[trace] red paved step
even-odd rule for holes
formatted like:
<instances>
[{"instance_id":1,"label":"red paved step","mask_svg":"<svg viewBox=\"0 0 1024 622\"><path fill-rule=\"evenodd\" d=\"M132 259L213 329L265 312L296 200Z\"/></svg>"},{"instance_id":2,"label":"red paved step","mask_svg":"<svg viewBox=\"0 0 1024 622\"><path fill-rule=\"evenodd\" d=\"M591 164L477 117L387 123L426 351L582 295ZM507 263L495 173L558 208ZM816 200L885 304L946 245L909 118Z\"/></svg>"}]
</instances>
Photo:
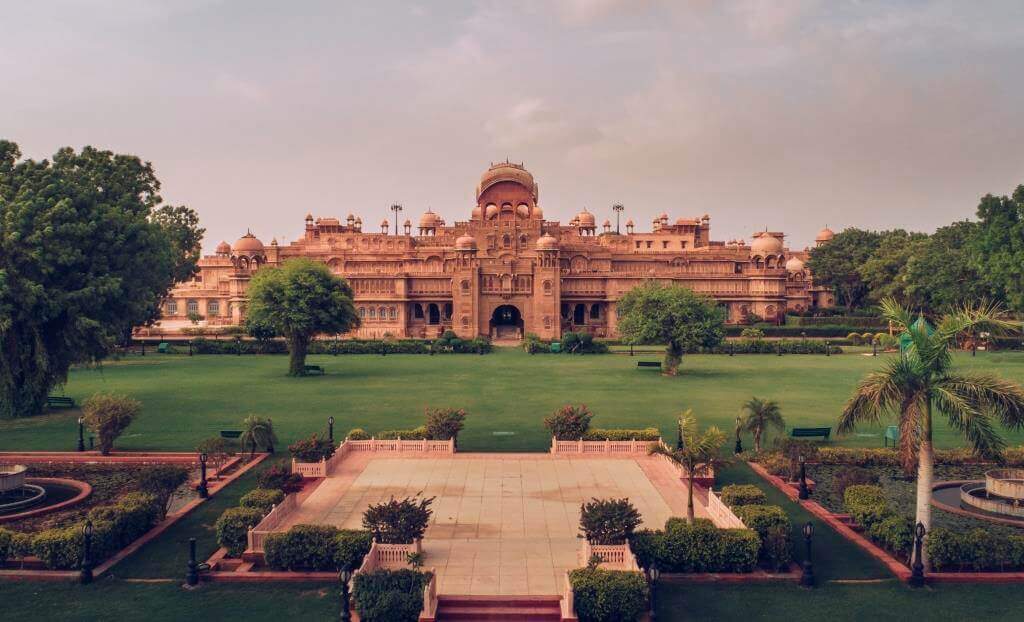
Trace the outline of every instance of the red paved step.
<instances>
[{"instance_id":1,"label":"red paved step","mask_svg":"<svg viewBox=\"0 0 1024 622\"><path fill-rule=\"evenodd\" d=\"M447 596L443 595L439 597L436 619L440 622L447 620L469 620L510 622L531 621L561 621L560 597L556 596Z\"/></svg>"}]
</instances>

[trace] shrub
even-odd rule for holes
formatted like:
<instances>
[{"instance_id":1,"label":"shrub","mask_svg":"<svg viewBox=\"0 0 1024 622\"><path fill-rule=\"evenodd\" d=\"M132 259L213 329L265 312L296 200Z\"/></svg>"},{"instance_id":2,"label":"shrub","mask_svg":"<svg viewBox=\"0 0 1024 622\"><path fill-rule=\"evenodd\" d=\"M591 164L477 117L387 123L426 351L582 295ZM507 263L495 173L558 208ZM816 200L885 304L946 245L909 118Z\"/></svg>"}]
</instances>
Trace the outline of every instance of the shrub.
<instances>
[{"instance_id":1,"label":"shrub","mask_svg":"<svg viewBox=\"0 0 1024 622\"><path fill-rule=\"evenodd\" d=\"M630 548L637 560L638 565L643 568L648 568L652 562L657 561L658 549L661 545L662 540L665 532L648 529L641 529L633 532L629 539Z\"/></svg>"},{"instance_id":2,"label":"shrub","mask_svg":"<svg viewBox=\"0 0 1024 622\"><path fill-rule=\"evenodd\" d=\"M862 342L862 338L860 334L856 332L850 332L846 338L854 345L860 345Z\"/></svg>"},{"instance_id":3,"label":"shrub","mask_svg":"<svg viewBox=\"0 0 1024 622\"><path fill-rule=\"evenodd\" d=\"M664 532L656 548L656 558L659 568L666 572L700 573L705 572L750 572L755 567L759 553L760 541L756 532L749 529L719 529L706 519L696 519L691 524L680 518L671 518L666 522Z\"/></svg>"},{"instance_id":4,"label":"shrub","mask_svg":"<svg viewBox=\"0 0 1024 622\"><path fill-rule=\"evenodd\" d=\"M378 570L368 573L360 573L355 576L353 591L356 611L364 622L416 622L422 609L423 589L433 575L407 569L399 570Z\"/></svg>"},{"instance_id":5,"label":"shrub","mask_svg":"<svg viewBox=\"0 0 1024 622\"><path fill-rule=\"evenodd\" d=\"M647 584L642 574L635 572L614 571L584 568L571 571L570 575L576 612L580 622L633 622L645 611L649 593Z\"/></svg>"},{"instance_id":6,"label":"shrub","mask_svg":"<svg viewBox=\"0 0 1024 622\"><path fill-rule=\"evenodd\" d=\"M879 486L871 485L851 485L844 491L844 507L855 521L866 529L870 530L871 526L887 517L889 513L887 500L884 491Z\"/></svg>"},{"instance_id":7,"label":"shrub","mask_svg":"<svg viewBox=\"0 0 1024 622\"><path fill-rule=\"evenodd\" d=\"M354 428L347 433L346 439L355 441L362 440L369 440L372 438L371 435L361 428Z\"/></svg>"},{"instance_id":8,"label":"shrub","mask_svg":"<svg viewBox=\"0 0 1024 622\"><path fill-rule=\"evenodd\" d=\"M364 558L372 546L372 534L365 530L353 530L343 529L338 531L333 544L335 568L339 570L347 569L354 571L360 567Z\"/></svg>"},{"instance_id":9,"label":"shrub","mask_svg":"<svg viewBox=\"0 0 1024 622\"><path fill-rule=\"evenodd\" d=\"M756 531L760 539L759 558L765 565L774 570L785 568L789 564L791 557L791 544L790 539L791 525L789 517L780 506L768 505L744 505L733 508L734 512L743 522L748 527ZM770 536L776 538L767 546ZM785 542L779 542L778 538L782 538Z\"/></svg>"},{"instance_id":10,"label":"shrub","mask_svg":"<svg viewBox=\"0 0 1024 622\"><path fill-rule=\"evenodd\" d=\"M335 570L334 543L338 528L328 525L295 525L285 532L268 534L264 546L266 562L272 569L283 570L324 571Z\"/></svg>"},{"instance_id":11,"label":"shrub","mask_svg":"<svg viewBox=\"0 0 1024 622\"><path fill-rule=\"evenodd\" d=\"M197 446L197 452L201 454L205 453L213 464L215 468L220 468L227 461L228 457L233 456L237 450L236 444L232 441L218 436L205 439Z\"/></svg>"},{"instance_id":12,"label":"shrub","mask_svg":"<svg viewBox=\"0 0 1024 622\"><path fill-rule=\"evenodd\" d=\"M801 439L796 439L789 437L781 437L776 440L777 447L780 452L789 462L789 481L795 481L799 475L799 463L801 458L806 462L814 462L817 458L820 447L819 442Z\"/></svg>"},{"instance_id":13,"label":"shrub","mask_svg":"<svg viewBox=\"0 0 1024 622\"><path fill-rule=\"evenodd\" d=\"M637 429L604 429L596 428L588 431L583 435L582 440L589 441L628 441L632 440L643 441L650 441L657 440L661 437L659 430L655 428Z\"/></svg>"},{"instance_id":14,"label":"shrub","mask_svg":"<svg viewBox=\"0 0 1024 622\"><path fill-rule=\"evenodd\" d=\"M767 453L757 457L757 462L762 466L771 474L779 477L788 478L790 467L790 460L778 453Z\"/></svg>"},{"instance_id":15,"label":"shrub","mask_svg":"<svg viewBox=\"0 0 1024 622\"><path fill-rule=\"evenodd\" d=\"M248 530L258 524L264 516L263 512L257 508L239 507L226 509L217 520L215 526L217 541L219 545L227 549L228 555L232 557L238 557L247 549L247 538Z\"/></svg>"},{"instance_id":16,"label":"shrub","mask_svg":"<svg viewBox=\"0 0 1024 622\"><path fill-rule=\"evenodd\" d=\"M723 503L727 506L732 507L748 505L763 505L767 503L767 498L765 494L761 489L754 485L746 484L735 484L723 486L720 497Z\"/></svg>"},{"instance_id":17,"label":"shrub","mask_svg":"<svg viewBox=\"0 0 1024 622\"><path fill-rule=\"evenodd\" d=\"M111 394L96 394L85 400L82 406L82 410L85 423L93 432L99 440L100 450L103 455L108 455L113 448L114 442L124 431L138 415L141 410L141 403L126 396Z\"/></svg>"},{"instance_id":18,"label":"shrub","mask_svg":"<svg viewBox=\"0 0 1024 622\"><path fill-rule=\"evenodd\" d=\"M550 344L543 341L535 333L527 333L524 337L523 346L525 351L530 354L550 353Z\"/></svg>"},{"instance_id":19,"label":"shrub","mask_svg":"<svg viewBox=\"0 0 1024 622\"><path fill-rule=\"evenodd\" d=\"M463 429L466 412L461 409L428 409L426 414L425 432L428 440L447 440L456 439L459 432Z\"/></svg>"},{"instance_id":20,"label":"shrub","mask_svg":"<svg viewBox=\"0 0 1024 622\"><path fill-rule=\"evenodd\" d=\"M769 569L776 571L786 570L792 558L792 543L789 529L779 525L770 526L767 533L761 542L760 555Z\"/></svg>"},{"instance_id":21,"label":"shrub","mask_svg":"<svg viewBox=\"0 0 1024 622\"><path fill-rule=\"evenodd\" d=\"M544 419L544 424L557 440L580 440L588 431L593 414L589 410L586 405L567 405L560 408Z\"/></svg>"},{"instance_id":22,"label":"shrub","mask_svg":"<svg viewBox=\"0 0 1024 622\"><path fill-rule=\"evenodd\" d=\"M721 529L718 535L721 542L721 551L720 566L723 572L746 573L752 572L758 561L760 541L757 533L749 529Z\"/></svg>"},{"instance_id":23,"label":"shrub","mask_svg":"<svg viewBox=\"0 0 1024 622\"><path fill-rule=\"evenodd\" d=\"M138 486L140 490L154 495L158 512L158 519L163 520L168 513L170 504L179 488L187 482L189 478L188 470L183 467L168 465L162 465L149 468L142 471L138 477Z\"/></svg>"},{"instance_id":24,"label":"shrub","mask_svg":"<svg viewBox=\"0 0 1024 622\"><path fill-rule=\"evenodd\" d=\"M561 352L572 354L602 354L608 352L608 347L605 343L594 340L593 335L584 331L578 332L568 332L563 334L561 338Z\"/></svg>"},{"instance_id":25,"label":"shrub","mask_svg":"<svg viewBox=\"0 0 1024 622\"><path fill-rule=\"evenodd\" d=\"M891 551L901 555L908 555L912 549L914 538L914 519L894 514L890 514L881 520L873 524L868 531L870 536Z\"/></svg>"},{"instance_id":26,"label":"shrub","mask_svg":"<svg viewBox=\"0 0 1024 622\"><path fill-rule=\"evenodd\" d=\"M278 462L266 469L258 478L258 487L265 489L275 489L280 490L286 493L296 491L301 488L302 476L296 473L292 473L288 464L284 462Z\"/></svg>"},{"instance_id":27,"label":"shrub","mask_svg":"<svg viewBox=\"0 0 1024 622\"><path fill-rule=\"evenodd\" d=\"M47 529L36 534L33 540L32 553L39 558L48 569L69 569L78 567L81 559L84 537L81 523L68 527ZM94 525L94 537L96 533L96 525Z\"/></svg>"},{"instance_id":28,"label":"shrub","mask_svg":"<svg viewBox=\"0 0 1024 622\"><path fill-rule=\"evenodd\" d=\"M852 467L850 468L841 470L836 474L833 485L835 492L840 498L844 498L845 490L849 487L855 485L877 485L880 477L868 470L860 467Z\"/></svg>"},{"instance_id":29,"label":"shrub","mask_svg":"<svg viewBox=\"0 0 1024 622\"><path fill-rule=\"evenodd\" d=\"M250 491L241 497L239 504L242 507L259 509L266 516L274 506L281 503L285 497L284 492L279 489L263 488L257 488Z\"/></svg>"},{"instance_id":30,"label":"shrub","mask_svg":"<svg viewBox=\"0 0 1024 622\"><path fill-rule=\"evenodd\" d=\"M398 439L407 440L427 440L427 432L425 426L421 426L413 429L397 430L385 430L377 433L376 438L380 440L394 440Z\"/></svg>"},{"instance_id":31,"label":"shrub","mask_svg":"<svg viewBox=\"0 0 1024 622\"><path fill-rule=\"evenodd\" d=\"M581 533L593 544L607 545L624 543L641 523L640 514L627 498L620 499L594 499L588 503L583 503L581 507L580 524Z\"/></svg>"},{"instance_id":32,"label":"shrub","mask_svg":"<svg viewBox=\"0 0 1024 622\"><path fill-rule=\"evenodd\" d=\"M435 497L424 499L406 498L399 501L392 497L388 502L370 505L363 515L363 526L370 531L379 542L390 544L408 544L422 538L432 514L431 505Z\"/></svg>"},{"instance_id":33,"label":"shrub","mask_svg":"<svg viewBox=\"0 0 1024 622\"><path fill-rule=\"evenodd\" d=\"M299 440L288 447L289 451L294 459L300 462L318 462L329 458L334 455L335 451L334 445L328 438L320 438L317 434L313 434L310 438Z\"/></svg>"},{"instance_id":34,"label":"shrub","mask_svg":"<svg viewBox=\"0 0 1024 622\"><path fill-rule=\"evenodd\" d=\"M755 340L762 339L765 337L764 331L758 328L748 327L742 329L740 335L742 338Z\"/></svg>"},{"instance_id":35,"label":"shrub","mask_svg":"<svg viewBox=\"0 0 1024 622\"><path fill-rule=\"evenodd\" d=\"M0 527L0 566L8 559L13 556L11 552L11 544L14 532Z\"/></svg>"}]
</instances>

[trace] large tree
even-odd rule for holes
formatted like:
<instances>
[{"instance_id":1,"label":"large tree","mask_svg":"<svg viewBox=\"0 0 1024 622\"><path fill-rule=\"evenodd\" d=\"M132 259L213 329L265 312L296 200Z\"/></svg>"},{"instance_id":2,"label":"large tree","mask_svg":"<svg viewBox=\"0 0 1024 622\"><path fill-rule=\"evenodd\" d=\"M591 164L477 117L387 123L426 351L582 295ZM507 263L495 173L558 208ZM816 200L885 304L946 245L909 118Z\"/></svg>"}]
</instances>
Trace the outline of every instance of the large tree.
<instances>
[{"instance_id":1,"label":"large tree","mask_svg":"<svg viewBox=\"0 0 1024 622\"><path fill-rule=\"evenodd\" d=\"M930 533L934 457L933 448L933 413L941 414L950 427L962 434L980 458L999 459L1005 444L996 426L1014 429L1024 428L1024 390L1017 384L989 374L961 374L953 370L951 350L958 335L981 329L997 330L1009 328L1012 324L1003 319L998 307L985 304L960 308L941 317L934 329L921 317L917 319L893 300L888 299L882 302L883 316L906 332L902 355L890 360L882 370L871 373L861 381L840 416L838 429L842 433L850 433L861 423L879 425L885 415L895 415L900 429L899 452L905 469L910 470L917 464L916 520Z\"/></svg>"},{"instance_id":2,"label":"large tree","mask_svg":"<svg viewBox=\"0 0 1024 622\"><path fill-rule=\"evenodd\" d=\"M262 268L253 276L248 289L249 305L246 322L264 328L271 328L286 339L290 356L289 375L300 376L305 374L305 360L309 344L317 334L331 334L344 333L360 325L353 301L353 293L347 282L334 274L322 263L306 259L296 258L284 262L281 267Z\"/></svg>"},{"instance_id":3,"label":"large tree","mask_svg":"<svg viewBox=\"0 0 1024 622\"><path fill-rule=\"evenodd\" d=\"M130 328L156 319L160 304L177 278L193 272L201 233L192 210L162 205L159 182L151 165L135 157L87 147L78 152L66 147L55 154L52 160L19 160L21 154L15 143L0 140L0 418L40 413L50 388L65 381L71 364L99 361Z\"/></svg>"},{"instance_id":4,"label":"large tree","mask_svg":"<svg viewBox=\"0 0 1024 622\"><path fill-rule=\"evenodd\" d=\"M1015 311L1024 311L1024 185L1019 185L1010 197L987 195L982 198L977 210L977 215L980 220L978 234L974 239L975 255L978 270L993 289L997 297L1006 300L1009 307Z\"/></svg>"},{"instance_id":5,"label":"large tree","mask_svg":"<svg viewBox=\"0 0 1024 622\"><path fill-rule=\"evenodd\" d=\"M861 307L866 303L869 290L860 273L860 268L871 259L882 238L882 234L850 227L835 235L831 241L811 250L807 265L814 276L815 283L822 286L831 287L834 291L840 304L852 307Z\"/></svg>"},{"instance_id":6,"label":"large tree","mask_svg":"<svg viewBox=\"0 0 1024 622\"><path fill-rule=\"evenodd\" d=\"M869 258L857 268L858 274L868 289L868 298L872 303L877 303L886 298L895 298L901 301L906 301L906 289L904 269L911 257L915 256L927 242L927 235L919 233L909 233L903 230L895 230L882 233L877 247Z\"/></svg>"},{"instance_id":7,"label":"large tree","mask_svg":"<svg viewBox=\"0 0 1024 622\"><path fill-rule=\"evenodd\" d=\"M940 228L923 243L918 245L908 257L898 279L904 291L900 300L912 307L918 308L932 314L949 311L966 302L987 298L992 299L994 294L977 268L975 241L979 228L977 222L961 221Z\"/></svg>"},{"instance_id":8,"label":"large tree","mask_svg":"<svg viewBox=\"0 0 1024 622\"><path fill-rule=\"evenodd\" d=\"M725 310L709 298L695 293L691 290L677 285L664 285L654 281L649 281L629 291L622 297L617 306L619 332L628 343L639 344L667 344L663 367L666 374L675 375L686 350L698 347L713 347L719 344L724 336Z\"/></svg>"}]
</instances>

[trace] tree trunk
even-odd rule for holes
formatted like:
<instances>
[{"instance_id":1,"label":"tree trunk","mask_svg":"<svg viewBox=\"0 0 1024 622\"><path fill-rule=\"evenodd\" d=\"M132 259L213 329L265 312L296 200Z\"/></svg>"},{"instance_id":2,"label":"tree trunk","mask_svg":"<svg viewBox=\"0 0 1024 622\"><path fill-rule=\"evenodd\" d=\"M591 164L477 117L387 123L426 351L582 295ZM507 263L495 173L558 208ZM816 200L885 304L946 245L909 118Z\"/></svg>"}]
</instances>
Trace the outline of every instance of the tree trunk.
<instances>
[{"instance_id":1,"label":"tree trunk","mask_svg":"<svg viewBox=\"0 0 1024 622\"><path fill-rule=\"evenodd\" d=\"M688 483L687 506L687 523L694 523L694 505L693 494L694 478L692 468L688 473Z\"/></svg>"},{"instance_id":2,"label":"tree trunk","mask_svg":"<svg viewBox=\"0 0 1024 622\"><path fill-rule=\"evenodd\" d=\"M678 368L681 363L683 354L683 350L681 346L678 342L670 342L666 348L666 352L663 364L663 374L674 376L678 373Z\"/></svg>"},{"instance_id":3,"label":"tree trunk","mask_svg":"<svg viewBox=\"0 0 1024 622\"><path fill-rule=\"evenodd\" d=\"M929 399L926 410L925 419L922 426L922 436L919 448L919 457L916 498L916 514L915 529L918 522L925 526L925 535L922 547L921 559L926 571L931 571L930 562L927 552L926 544L932 528L931 513L932 490L934 475L934 452L932 442L931 419L931 404Z\"/></svg>"},{"instance_id":4,"label":"tree trunk","mask_svg":"<svg viewBox=\"0 0 1024 622\"><path fill-rule=\"evenodd\" d=\"M302 336L292 336L287 339L290 358L288 375L293 376L301 376L305 375L305 363L309 341L308 337Z\"/></svg>"},{"instance_id":5,"label":"tree trunk","mask_svg":"<svg viewBox=\"0 0 1024 622\"><path fill-rule=\"evenodd\" d=\"M760 429L754 429L754 436L755 452L760 454L761 450L761 434L762 434Z\"/></svg>"}]
</instances>

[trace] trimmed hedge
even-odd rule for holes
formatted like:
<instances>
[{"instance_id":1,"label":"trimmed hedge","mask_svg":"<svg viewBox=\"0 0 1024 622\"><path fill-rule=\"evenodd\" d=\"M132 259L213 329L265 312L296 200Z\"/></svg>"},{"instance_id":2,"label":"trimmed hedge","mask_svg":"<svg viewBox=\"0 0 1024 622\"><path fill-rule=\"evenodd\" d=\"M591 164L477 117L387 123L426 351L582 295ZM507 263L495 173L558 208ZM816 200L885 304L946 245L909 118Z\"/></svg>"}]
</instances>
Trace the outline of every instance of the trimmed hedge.
<instances>
[{"instance_id":1,"label":"trimmed hedge","mask_svg":"<svg viewBox=\"0 0 1024 622\"><path fill-rule=\"evenodd\" d=\"M886 327L887 322L883 318L876 316L841 316L819 317L803 317L787 315L786 320L786 326L812 327L810 326L845 326L863 329L861 331L862 333L866 329L877 329L880 327Z\"/></svg>"},{"instance_id":2,"label":"trimmed hedge","mask_svg":"<svg viewBox=\"0 0 1024 622\"><path fill-rule=\"evenodd\" d=\"M661 437L660 432L657 428L633 429L609 429L595 428L589 430L583 435L582 440L587 441L628 441L632 440L645 441L656 441Z\"/></svg>"},{"instance_id":3,"label":"trimmed hedge","mask_svg":"<svg viewBox=\"0 0 1024 622\"><path fill-rule=\"evenodd\" d=\"M734 509L739 506L752 505L763 505L767 504L767 496L761 489L754 485L746 484L734 484L724 486L721 491L720 497L723 503L727 506Z\"/></svg>"},{"instance_id":4,"label":"trimmed hedge","mask_svg":"<svg viewBox=\"0 0 1024 622\"><path fill-rule=\"evenodd\" d=\"M219 545L227 549L229 557L239 557L246 549L248 544L247 539L248 529L258 524L265 515L262 510L250 507L235 507L225 510L217 520L215 526L217 541Z\"/></svg>"},{"instance_id":5,"label":"trimmed hedge","mask_svg":"<svg viewBox=\"0 0 1024 622\"><path fill-rule=\"evenodd\" d=\"M489 353L493 351L493 347L488 338L481 337L471 340L452 339L447 341L440 339L435 341L407 339L387 341L381 340L316 340L310 343L308 353L313 354L341 355L356 354L430 354L459 353L476 354L480 352ZM192 351L199 354L244 355L259 354L287 354L287 344L282 340L262 340L241 339L213 340L200 337L192 339Z\"/></svg>"},{"instance_id":6,"label":"trimmed hedge","mask_svg":"<svg viewBox=\"0 0 1024 622\"><path fill-rule=\"evenodd\" d=\"M844 507L854 520L860 525L869 530L876 523L880 522L889 516L888 502L883 489L875 485L851 485L844 491Z\"/></svg>"},{"instance_id":7,"label":"trimmed hedge","mask_svg":"<svg viewBox=\"0 0 1024 622\"><path fill-rule=\"evenodd\" d=\"M0 527L0 564L2 564L9 558L14 556L11 553L11 544L13 539L13 535L15 532Z\"/></svg>"},{"instance_id":8,"label":"trimmed hedge","mask_svg":"<svg viewBox=\"0 0 1024 622\"><path fill-rule=\"evenodd\" d=\"M398 430L386 430L378 432L375 437L379 440L394 440L398 439L407 440L427 440L427 431L425 426L420 426L414 429Z\"/></svg>"},{"instance_id":9,"label":"trimmed hedge","mask_svg":"<svg viewBox=\"0 0 1024 622\"><path fill-rule=\"evenodd\" d=\"M649 596L649 588L642 574L638 572L614 571L595 568L583 568L573 570L569 573L576 613L581 622L633 622L646 610Z\"/></svg>"},{"instance_id":10,"label":"trimmed hedge","mask_svg":"<svg viewBox=\"0 0 1024 622\"><path fill-rule=\"evenodd\" d=\"M792 527L789 517L780 506L759 504L757 505L743 505L732 508L734 512L743 522L748 527L756 531L760 539L759 560L768 567L774 570L784 569L788 566L792 558L792 545L790 536Z\"/></svg>"},{"instance_id":11,"label":"trimmed hedge","mask_svg":"<svg viewBox=\"0 0 1024 622\"><path fill-rule=\"evenodd\" d=\"M252 508L258 509L265 514L269 513L274 506L281 503L285 497L285 493L278 489L257 488L250 491L241 497L239 503L241 507Z\"/></svg>"},{"instance_id":12,"label":"trimmed hedge","mask_svg":"<svg viewBox=\"0 0 1024 622\"><path fill-rule=\"evenodd\" d=\"M1024 535L1002 535L980 528L962 532L936 527L925 537L925 545L930 560L936 571L1005 571L1024 570Z\"/></svg>"},{"instance_id":13,"label":"trimmed hedge","mask_svg":"<svg viewBox=\"0 0 1024 622\"><path fill-rule=\"evenodd\" d=\"M361 565L363 558L369 552L372 542L372 535L366 530L341 530L331 525L295 525L286 532L269 534L265 539L264 548L267 565L276 570L327 571L339 570L344 568L355 570Z\"/></svg>"},{"instance_id":14,"label":"trimmed hedge","mask_svg":"<svg viewBox=\"0 0 1024 622\"><path fill-rule=\"evenodd\" d=\"M630 539L630 545L641 566L647 567L653 560L663 572L694 573L719 572L747 573L752 571L757 565L761 543L757 532L751 529L719 529L708 519L695 519L693 523L688 523L683 519L674 517L667 520L664 530L655 531L647 529L636 531Z\"/></svg>"},{"instance_id":15,"label":"trimmed hedge","mask_svg":"<svg viewBox=\"0 0 1024 622\"><path fill-rule=\"evenodd\" d=\"M368 573L355 575L353 591L356 610L363 622L416 622L422 609L423 597L423 590L433 574L406 569L392 571L383 569Z\"/></svg>"},{"instance_id":16,"label":"trimmed hedge","mask_svg":"<svg viewBox=\"0 0 1024 622\"><path fill-rule=\"evenodd\" d=\"M897 450L890 448L852 448L828 446L820 446L815 462L828 465L850 465L863 467L876 466L901 466ZM980 459L968 448L956 448L935 450L935 464L956 466L986 462ZM1024 446L1008 447L1004 452L1005 466L1024 466Z\"/></svg>"},{"instance_id":17,"label":"trimmed hedge","mask_svg":"<svg viewBox=\"0 0 1024 622\"><path fill-rule=\"evenodd\" d=\"M779 326L764 324L756 324L755 327L764 331L765 337L781 337L798 338L804 336L811 338L845 338L850 332L864 332L868 330L875 332L888 331L888 326L863 327L838 324L811 326ZM740 336L746 326L736 325L725 326L726 336L735 337Z\"/></svg>"}]
</instances>

